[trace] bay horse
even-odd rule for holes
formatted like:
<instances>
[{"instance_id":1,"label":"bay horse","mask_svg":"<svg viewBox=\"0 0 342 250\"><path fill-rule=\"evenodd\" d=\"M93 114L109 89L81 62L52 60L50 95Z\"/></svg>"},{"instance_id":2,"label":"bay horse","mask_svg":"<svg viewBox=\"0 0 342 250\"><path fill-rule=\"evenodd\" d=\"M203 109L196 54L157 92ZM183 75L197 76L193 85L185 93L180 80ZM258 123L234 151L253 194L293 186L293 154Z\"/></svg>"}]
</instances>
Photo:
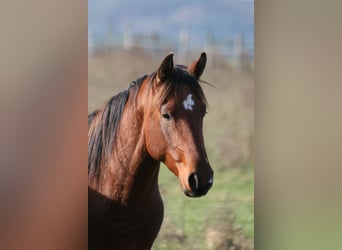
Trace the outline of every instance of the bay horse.
<instances>
[{"instance_id":1,"label":"bay horse","mask_svg":"<svg viewBox=\"0 0 342 250\"><path fill-rule=\"evenodd\" d=\"M173 60L173 53L166 56L156 71L131 82L128 89L111 98L103 107L88 115L88 245L89 249L137 249L141 250L150 249L160 229L163 218L163 204L158 186L158 175L161 161L179 178L180 186L186 196L191 197L199 197L205 195L213 184L213 171L209 163L203 139L202 128L203 121L206 111L207 101L199 83L206 64L206 55L203 51L199 59L188 66L174 65Z\"/></svg>"}]
</instances>

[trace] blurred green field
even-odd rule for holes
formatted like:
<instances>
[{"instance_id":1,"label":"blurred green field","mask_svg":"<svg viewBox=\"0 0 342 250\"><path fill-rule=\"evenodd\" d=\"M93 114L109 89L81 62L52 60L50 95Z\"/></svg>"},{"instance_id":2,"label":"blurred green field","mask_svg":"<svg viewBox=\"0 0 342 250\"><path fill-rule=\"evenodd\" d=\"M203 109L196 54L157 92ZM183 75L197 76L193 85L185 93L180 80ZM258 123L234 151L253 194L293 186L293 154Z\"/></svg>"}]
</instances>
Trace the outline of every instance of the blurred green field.
<instances>
[{"instance_id":1,"label":"blurred green field","mask_svg":"<svg viewBox=\"0 0 342 250\"><path fill-rule=\"evenodd\" d=\"M203 87L209 103L208 112L204 122L204 134L209 160L215 172L214 185L205 197L193 199L184 196L180 189L177 178L162 164L159 178L159 185L163 197L165 213L163 226L153 247L154 250L167 249L254 249L254 171L253 150L252 146L254 129L254 86L253 75L249 70L239 74L235 73L224 60L215 57L215 64L209 60L202 79L214 84L216 88L205 85ZM126 51L117 50L89 57L88 90L88 106L89 112L98 107L112 96L127 87L130 81L144 74L155 70L166 53L154 54L138 51L124 52ZM175 54L175 63L188 64L199 56L194 54L188 61L179 62Z\"/></svg>"}]
</instances>

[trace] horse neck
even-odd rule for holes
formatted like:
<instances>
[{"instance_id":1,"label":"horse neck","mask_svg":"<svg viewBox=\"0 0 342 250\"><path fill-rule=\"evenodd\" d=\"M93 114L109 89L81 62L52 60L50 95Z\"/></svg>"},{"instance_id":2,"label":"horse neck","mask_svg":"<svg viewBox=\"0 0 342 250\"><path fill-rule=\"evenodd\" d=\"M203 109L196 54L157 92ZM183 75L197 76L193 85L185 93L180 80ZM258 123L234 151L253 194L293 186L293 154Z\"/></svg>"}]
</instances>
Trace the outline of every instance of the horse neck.
<instances>
[{"instance_id":1,"label":"horse neck","mask_svg":"<svg viewBox=\"0 0 342 250\"><path fill-rule=\"evenodd\" d=\"M112 161L107 166L102 168L101 171L100 179L96 188L98 191L109 198L124 204L141 202L145 202L149 197L158 193L159 195L158 182L158 177L160 162L153 160L146 151L145 142L145 137L143 131L143 119L140 119L133 107L132 100L128 99L125 109L122 115L115 143L114 144Z\"/></svg>"}]
</instances>

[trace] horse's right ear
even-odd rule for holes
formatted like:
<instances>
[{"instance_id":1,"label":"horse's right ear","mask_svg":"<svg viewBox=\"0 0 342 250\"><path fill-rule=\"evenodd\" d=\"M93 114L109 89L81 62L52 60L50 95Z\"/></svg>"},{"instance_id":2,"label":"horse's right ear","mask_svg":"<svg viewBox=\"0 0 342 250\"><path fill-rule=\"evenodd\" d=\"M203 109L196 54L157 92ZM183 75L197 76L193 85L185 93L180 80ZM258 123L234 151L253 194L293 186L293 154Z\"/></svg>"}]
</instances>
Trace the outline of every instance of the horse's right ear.
<instances>
[{"instance_id":1,"label":"horse's right ear","mask_svg":"<svg viewBox=\"0 0 342 250\"><path fill-rule=\"evenodd\" d=\"M173 56L175 54L171 53L164 58L158 69L157 74L157 75L159 82L162 82L166 80L172 73L174 69Z\"/></svg>"}]
</instances>

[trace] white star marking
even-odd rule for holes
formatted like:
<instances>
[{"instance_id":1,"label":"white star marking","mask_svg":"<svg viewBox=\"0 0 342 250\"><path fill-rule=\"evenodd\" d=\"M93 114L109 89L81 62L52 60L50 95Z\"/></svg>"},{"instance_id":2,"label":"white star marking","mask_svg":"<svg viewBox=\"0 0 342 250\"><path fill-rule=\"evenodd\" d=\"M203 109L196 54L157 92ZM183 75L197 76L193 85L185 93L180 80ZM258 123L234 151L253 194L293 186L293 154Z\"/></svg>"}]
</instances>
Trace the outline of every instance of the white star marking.
<instances>
[{"instance_id":1,"label":"white star marking","mask_svg":"<svg viewBox=\"0 0 342 250\"><path fill-rule=\"evenodd\" d=\"M195 103L192 99L192 94L189 94L185 100L183 101L183 105L186 110L190 110L191 112L193 109L193 105L194 107Z\"/></svg>"}]
</instances>

